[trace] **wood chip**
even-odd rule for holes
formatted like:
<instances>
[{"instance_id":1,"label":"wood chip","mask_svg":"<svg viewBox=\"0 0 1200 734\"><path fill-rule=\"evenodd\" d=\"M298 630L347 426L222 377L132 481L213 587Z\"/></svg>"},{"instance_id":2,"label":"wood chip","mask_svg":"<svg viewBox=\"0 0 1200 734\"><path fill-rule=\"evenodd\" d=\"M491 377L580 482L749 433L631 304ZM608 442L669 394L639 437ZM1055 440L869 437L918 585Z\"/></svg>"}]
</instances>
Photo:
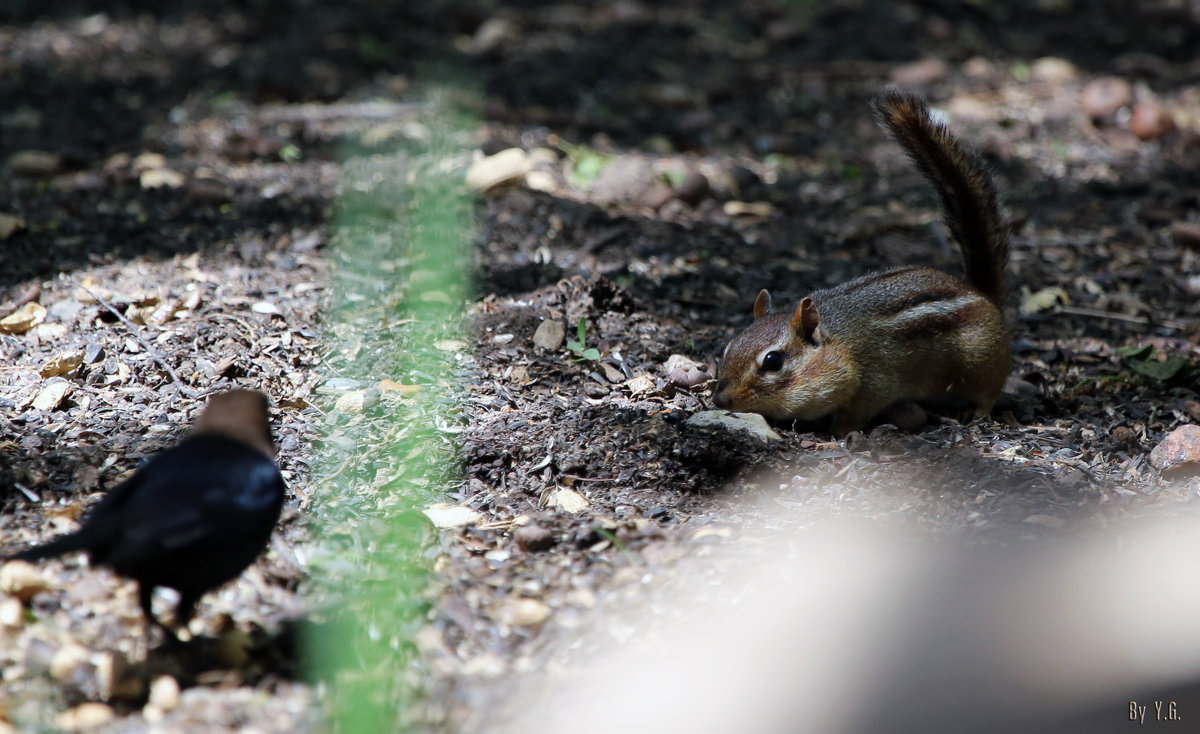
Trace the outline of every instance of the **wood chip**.
<instances>
[{"instance_id":1,"label":"wood chip","mask_svg":"<svg viewBox=\"0 0 1200 734\"><path fill-rule=\"evenodd\" d=\"M110 723L115 717L115 712L111 707L105 704L96 702L87 702L63 712L57 717L56 722L59 727L71 731L86 731L96 729Z\"/></svg>"},{"instance_id":2,"label":"wood chip","mask_svg":"<svg viewBox=\"0 0 1200 734\"><path fill-rule=\"evenodd\" d=\"M775 216L779 213L777 209L769 203L765 202L744 202L732 200L726 202L723 206L723 211L730 216L740 216L758 218L769 218Z\"/></svg>"},{"instance_id":3,"label":"wood chip","mask_svg":"<svg viewBox=\"0 0 1200 734\"><path fill-rule=\"evenodd\" d=\"M436 527L445 529L462 527L479 521L483 517L480 513L468 507L443 503L438 503L424 510L423 513Z\"/></svg>"},{"instance_id":4,"label":"wood chip","mask_svg":"<svg viewBox=\"0 0 1200 734\"><path fill-rule=\"evenodd\" d=\"M43 364L40 370L40 374L43 378L47 378L69 374L78 368L84 362L84 353L81 349L59 353Z\"/></svg>"},{"instance_id":5,"label":"wood chip","mask_svg":"<svg viewBox=\"0 0 1200 734\"><path fill-rule=\"evenodd\" d=\"M514 599L510 598L504 602L499 611L498 617L500 622L511 627L534 627L542 624L550 617L552 610L548 605L536 599L520 598Z\"/></svg>"},{"instance_id":6,"label":"wood chip","mask_svg":"<svg viewBox=\"0 0 1200 734\"><path fill-rule=\"evenodd\" d=\"M49 578L39 567L24 561L15 560L6 562L0 569L0 592L16 598L26 604L35 594L55 588Z\"/></svg>"},{"instance_id":7,"label":"wood chip","mask_svg":"<svg viewBox=\"0 0 1200 734\"><path fill-rule=\"evenodd\" d=\"M531 169L531 163L525 151L519 148L509 148L475 162L468 170L466 176L466 184L469 189L485 192L522 179Z\"/></svg>"},{"instance_id":8,"label":"wood chip","mask_svg":"<svg viewBox=\"0 0 1200 734\"><path fill-rule=\"evenodd\" d=\"M175 189L183 186L187 180L184 175L171 169L163 168L157 168L144 171L140 175L139 180L140 186L144 189L167 188Z\"/></svg>"},{"instance_id":9,"label":"wood chip","mask_svg":"<svg viewBox=\"0 0 1200 734\"><path fill-rule=\"evenodd\" d=\"M696 541L711 537L716 538L726 538L730 537L732 531L728 528L724 527L717 527L709 525L698 529L692 536L692 540Z\"/></svg>"},{"instance_id":10,"label":"wood chip","mask_svg":"<svg viewBox=\"0 0 1200 734\"><path fill-rule=\"evenodd\" d=\"M39 150L22 150L12 154L8 160L9 165L13 174L20 176L37 177L54 175L62 169L63 161L61 154Z\"/></svg>"},{"instance_id":11,"label":"wood chip","mask_svg":"<svg viewBox=\"0 0 1200 734\"><path fill-rule=\"evenodd\" d=\"M42 389L34 398L31 404L33 408L43 411L49 411L58 408L67 395L72 391L72 384L68 382L62 381L49 384Z\"/></svg>"}]
</instances>

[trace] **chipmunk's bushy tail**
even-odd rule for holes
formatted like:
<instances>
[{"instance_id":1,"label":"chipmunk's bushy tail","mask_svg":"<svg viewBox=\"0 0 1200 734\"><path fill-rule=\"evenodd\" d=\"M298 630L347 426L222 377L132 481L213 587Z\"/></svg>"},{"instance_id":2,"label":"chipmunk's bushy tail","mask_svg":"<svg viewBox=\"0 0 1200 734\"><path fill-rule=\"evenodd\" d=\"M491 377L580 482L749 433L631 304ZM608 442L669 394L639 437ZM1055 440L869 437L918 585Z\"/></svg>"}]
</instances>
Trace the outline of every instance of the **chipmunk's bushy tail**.
<instances>
[{"instance_id":1,"label":"chipmunk's bushy tail","mask_svg":"<svg viewBox=\"0 0 1200 734\"><path fill-rule=\"evenodd\" d=\"M1004 305L1009 244L1008 233L999 213L996 188L988 169L978 155L965 149L943 123L935 122L922 98L893 89L886 89L874 101L874 107L883 125L894 139L902 146L921 172L935 187L943 203L946 224L962 250L968 282L1001 309Z\"/></svg>"}]
</instances>

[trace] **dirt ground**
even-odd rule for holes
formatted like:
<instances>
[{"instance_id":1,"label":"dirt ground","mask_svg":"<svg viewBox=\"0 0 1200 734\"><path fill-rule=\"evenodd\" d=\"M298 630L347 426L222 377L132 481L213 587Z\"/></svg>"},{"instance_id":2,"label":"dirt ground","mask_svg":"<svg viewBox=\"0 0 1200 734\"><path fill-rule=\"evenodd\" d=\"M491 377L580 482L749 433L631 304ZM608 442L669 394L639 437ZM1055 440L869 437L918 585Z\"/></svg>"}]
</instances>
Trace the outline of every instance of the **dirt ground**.
<instances>
[{"instance_id":1,"label":"dirt ground","mask_svg":"<svg viewBox=\"0 0 1200 734\"><path fill-rule=\"evenodd\" d=\"M421 136L422 86L434 66L449 62L477 80L459 99L479 120L472 146L451 160L457 176L480 157L519 147L531 172L472 197L474 291L462 304L464 333L452 396L465 424L451 432L462 473L419 499L471 508L466 525L445 521L424 553L433 574L416 646L411 725L430 731L497 731L522 712L512 691L540 671L578 669L589 650L619 645L633 633L619 610L650 609L673 589L705 587L719 558L757 554L762 533L803 534L829 516L858 519L976 548L1078 536L1195 509L1198 479L1162 480L1148 456L1171 430L1200 420L1200 41L1200 20L1177 2L841 2L523 3L249 4L212 1L165 13L153 5L69 3L50 14L24 2L0 12L0 316L40 304L39 323L0 334L0 548L8 551L73 526L86 506L146 456L176 440L211 390L250 385L270 394L281 465L292 492L271 550L241 578L200 604L199 643L181 654L146 643L132 586L73 557L45 564L36 582L0 591L0 723L73 729L95 715L104 731L302 731L317 728L324 692L303 677L293 627L332 601L305 593L330 477L368 450L331 439L340 397L375 383L442 384L423 374L357 374L331 312L337 275L372 270L381 283L419 278L410 262L342 263L337 218L350 166ZM782 304L872 270L906 263L960 269L929 187L871 119L869 98L889 82L919 91L996 171L1012 228L1013 375L991 418L967 423L920 413L904 431L886 424L839 439L798 426L776 426L777 441L687 422L711 407L711 383L672 372L667 360L680 354L709 376L763 286ZM555 321L570 341L585 331L579 351L538 327ZM420 332L402 321L356 332L368 351L375 328ZM182 693L149 693L168 674Z\"/></svg>"}]
</instances>

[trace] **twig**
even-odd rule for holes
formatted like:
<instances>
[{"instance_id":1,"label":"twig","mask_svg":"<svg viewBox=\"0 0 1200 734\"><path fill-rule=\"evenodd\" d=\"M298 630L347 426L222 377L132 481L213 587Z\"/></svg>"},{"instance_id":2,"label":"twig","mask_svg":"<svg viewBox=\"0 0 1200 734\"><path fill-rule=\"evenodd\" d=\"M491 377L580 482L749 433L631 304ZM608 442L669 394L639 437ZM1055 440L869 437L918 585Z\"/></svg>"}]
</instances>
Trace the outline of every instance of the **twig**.
<instances>
[{"instance_id":1,"label":"twig","mask_svg":"<svg viewBox=\"0 0 1200 734\"><path fill-rule=\"evenodd\" d=\"M323 104L304 104L262 108L258 113L258 117L262 122L273 123L321 122L345 119L388 120L417 112L421 107L413 103L364 102L356 103L321 105Z\"/></svg>"},{"instance_id":2,"label":"twig","mask_svg":"<svg viewBox=\"0 0 1200 734\"><path fill-rule=\"evenodd\" d=\"M14 482L13 485L19 490L32 502L40 502L41 498L38 494L27 488L18 482Z\"/></svg>"},{"instance_id":3,"label":"twig","mask_svg":"<svg viewBox=\"0 0 1200 734\"><path fill-rule=\"evenodd\" d=\"M181 394L190 399L195 399L201 394L184 384L170 365L166 363L165 359L158 350L151 346L141 335L137 327L105 300L86 286L81 284L80 287L128 328L136 340L147 352L168 374Z\"/></svg>"},{"instance_id":4,"label":"twig","mask_svg":"<svg viewBox=\"0 0 1200 734\"><path fill-rule=\"evenodd\" d=\"M15 298L0 305L0 318L6 317L25 304L35 300L40 296L41 292L40 285L35 283L28 287Z\"/></svg>"},{"instance_id":5,"label":"twig","mask_svg":"<svg viewBox=\"0 0 1200 734\"><path fill-rule=\"evenodd\" d=\"M1115 320L1142 325L1151 325L1160 326L1177 330L1185 330L1188 326L1181 322L1166 320L1155 320L1150 318L1097 310L1079 307L1061 305L1057 308L1058 312L1074 315Z\"/></svg>"}]
</instances>

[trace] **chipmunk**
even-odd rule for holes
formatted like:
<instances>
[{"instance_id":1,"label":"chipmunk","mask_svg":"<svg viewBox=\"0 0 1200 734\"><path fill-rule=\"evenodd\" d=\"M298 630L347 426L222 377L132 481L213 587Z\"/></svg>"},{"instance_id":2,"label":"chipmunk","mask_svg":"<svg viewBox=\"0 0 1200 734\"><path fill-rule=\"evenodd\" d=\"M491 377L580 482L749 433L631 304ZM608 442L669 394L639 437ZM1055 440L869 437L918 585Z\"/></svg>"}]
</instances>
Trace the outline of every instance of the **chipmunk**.
<instances>
[{"instance_id":1,"label":"chipmunk","mask_svg":"<svg viewBox=\"0 0 1200 734\"><path fill-rule=\"evenodd\" d=\"M1008 235L998 210L996 188L981 158L963 148L945 125L934 121L922 99L888 88L873 103L883 128L900 144L940 195L948 228L963 252L966 280L931 268L903 267L872 274L803 297L793 311L773 312L770 294L762 289L753 304L754 322L726 347L713 400L722 409L757 413L779 420L816 420L830 415L832 433L841 434L857 429L897 400L966 399L978 415L988 414L1010 371L1010 338L1002 312L1006 291Z\"/></svg>"}]
</instances>

